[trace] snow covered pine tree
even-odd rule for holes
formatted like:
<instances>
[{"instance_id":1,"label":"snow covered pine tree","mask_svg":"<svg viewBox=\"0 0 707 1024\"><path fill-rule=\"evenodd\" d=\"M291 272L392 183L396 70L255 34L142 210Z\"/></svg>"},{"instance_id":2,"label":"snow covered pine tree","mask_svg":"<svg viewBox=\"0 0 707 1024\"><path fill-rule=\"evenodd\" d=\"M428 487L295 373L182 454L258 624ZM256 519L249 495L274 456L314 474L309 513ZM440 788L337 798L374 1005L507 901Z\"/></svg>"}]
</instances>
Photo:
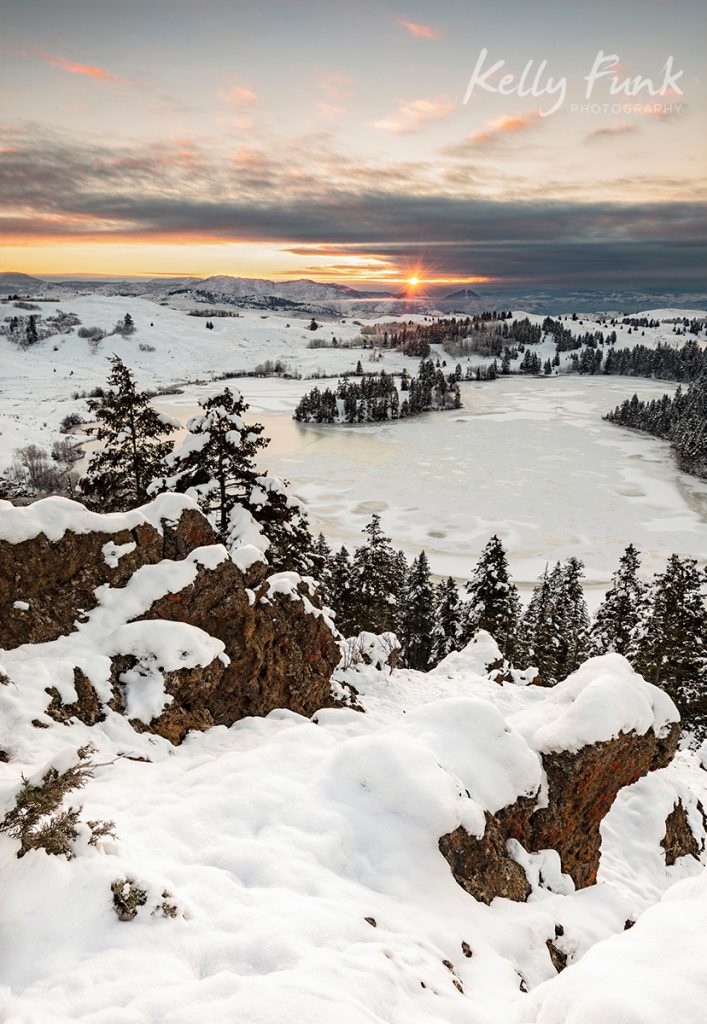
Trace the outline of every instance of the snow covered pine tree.
<instances>
[{"instance_id":1,"label":"snow covered pine tree","mask_svg":"<svg viewBox=\"0 0 707 1024\"><path fill-rule=\"evenodd\" d=\"M176 429L176 422L158 414L150 404L148 395L138 390L132 373L117 356L112 356L107 390L100 397L88 400L89 409L99 425L95 433L96 440L104 442L103 447L93 454L86 473L80 482L81 493L90 507L102 512L124 511L144 504L148 499L148 488L152 480L165 472L165 460L172 448L172 442L164 438Z\"/></svg>"}]
</instances>

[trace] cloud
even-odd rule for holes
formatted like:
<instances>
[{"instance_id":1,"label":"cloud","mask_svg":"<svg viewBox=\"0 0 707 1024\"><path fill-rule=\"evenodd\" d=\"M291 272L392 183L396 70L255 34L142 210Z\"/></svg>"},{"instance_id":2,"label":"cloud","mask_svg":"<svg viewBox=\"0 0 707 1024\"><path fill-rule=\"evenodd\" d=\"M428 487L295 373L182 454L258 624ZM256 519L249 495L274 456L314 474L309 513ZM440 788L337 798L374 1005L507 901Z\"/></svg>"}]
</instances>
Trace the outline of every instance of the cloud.
<instances>
[{"instance_id":1,"label":"cloud","mask_svg":"<svg viewBox=\"0 0 707 1024\"><path fill-rule=\"evenodd\" d=\"M433 100L425 99L415 99L401 104L394 117L384 118L372 122L373 127L391 134L407 134L417 132L430 122L446 118L454 108L455 104L448 96L444 95Z\"/></svg>"},{"instance_id":2,"label":"cloud","mask_svg":"<svg viewBox=\"0 0 707 1024\"><path fill-rule=\"evenodd\" d=\"M352 84L352 80L349 76L338 73L332 73L327 75L318 82L318 86L325 95L331 99L340 99L348 93Z\"/></svg>"},{"instance_id":3,"label":"cloud","mask_svg":"<svg viewBox=\"0 0 707 1024\"><path fill-rule=\"evenodd\" d=\"M87 65L72 61L60 55L47 52L39 49L11 51L17 56L39 59L51 66L67 73L79 75L107 82L119 84L135 84L129 79L113 73L96 65Z\"/></svg>"},{"instance_id":4,"label":"cloud","mask_svg":"<svg viewBox=\"0 0 707 1024\"><path fill-rule=\"evenodd\" d=\"M663 202L550 201L546 198L495 200L459 193L424 191L404 164L392 182L375 167L354 166L348 178L335 179L331 172L338 155L330 152L320 167L307 154L288 149L274 156L256 148L245 148L227 158L188 138L150 146L116 147L36 128L3 131L3 143L11 148L0 163L0 227L14 244L42 241L145 242L168 241L173 244L255 242L300 249L342 266L356 257L399 264L422 253L432 256L441 276L486 277L514 281L612 286L618 282L680 284L698 279L707 255L703 204L685 199ZM645 187L664 188L664 182L647 182Z\"/></svg>"},{"instance_id":5,"label":"cloud","mask_svg":"<svg viewBox=\"0 0 707 1024\"><path fill-rule=\"evenodd\" d=\"M442 34L441 29L428 24L411 22L402 18L397 18L396 23L406 30L412 37L430 40L434 40L440 38Z\"/></svg>"},{"instance_id":6,"label":"cloud","mask_svg":"<svg viewBox=\"0 0 707 1024\"><path fill-rule=\"evenodd\" d=\"M249 108L256 104L258 100L258 96L251 88L241 85L232 85L219 90L218 97L224 104L232 109L239 111Z\"/></svg>"},{"instance_id":7,"label":"cloud","mask_svg":"<svg viewBox=\"0 0 707 1024\"><path fill-rule=\"evenodd\" d=\"M638 134L639 130L638 126L630 123L620 123L594 129L585 137L585 142L592 142L603 141L622 136Z\"/></svg>"},{"instance_id":8,"label":"cloud","mask_svg":"<svg viewBox=\"0 0 707 1024\"><path fill-rule=\"evenodd\" d=\"M485 144L494 142L506 135L525 131L534 126L539 119L539 112L534 111L521 115L504 115L488 124L487 128L473 134L469 137L468 141L474 144Z\"/></svg>"}]
</instances>

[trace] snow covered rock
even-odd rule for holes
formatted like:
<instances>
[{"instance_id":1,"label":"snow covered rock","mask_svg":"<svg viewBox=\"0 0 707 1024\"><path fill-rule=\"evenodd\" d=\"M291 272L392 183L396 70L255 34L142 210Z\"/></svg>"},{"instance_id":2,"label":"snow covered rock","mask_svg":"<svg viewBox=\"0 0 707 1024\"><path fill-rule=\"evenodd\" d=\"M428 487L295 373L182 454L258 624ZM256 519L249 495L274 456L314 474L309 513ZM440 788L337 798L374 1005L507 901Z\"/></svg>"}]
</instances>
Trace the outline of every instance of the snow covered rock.
<instances>
[{"instance_id":1,"label":"snow covered rock","mask_svg":"<svg viewBox=\"0 0 707 1024\"><path fill-rule=\"evenodd\" d=\"M333 623L321 607L312 584L291 573L263 580L255 591L248 588L244 576L189 497L168 494L133 512L101 516L68 499L46 499L25 508L0 507L0 641L3 669L33 709L29 717L40 725L77 718L89 726L101 722L112 712L126 716L137 731L151 731L179 744L189 730L204 730L215 724L229 725L246 715L263 715L278 707L309 715L333 703L330 680L340 654ZM1 749L12 749L12 736L0 737Z\"/></svg>"},{"instance_id":2,"label":"snow covered rock","mask_svg":"<svg viewBox=\"0 0 707 1024\"><path fill-rule=\"evenodd\" d=\"M525 875L508 848L509 839L520 843L526 851L554 850L560 857L562 872L569 875L578 889L595 884L600 862L601 826L619 791L652 771L666 766L674 757L679 737L678 714L669 697L636 674L623 657L612 654L590 660L571 676L520 712L508 717L507 725L521 734L541 760L544 781L532 800L522 797L487 818L484 834L476 838L461 827L440 839L440 848L460 886L485 903L497 896L524 900L531 890ZM676 855L699 851L691 845L676 811L668 827L668 843L675 833Z\"/></svg>"},{"instance_id":3,"label":"snow covered rock","mask_svg":"<svg viewBox=\"0 0 707 1024\"><path fill-rule=\"evenodd\" d=\"M96 605L96 589L103 584L122 588L139 566L156 563L164 558L181 558L194 549L214 542L213 532L193 501L185 496L170 494L161 496L143 508L128 512L103 515L87 511L83 505L65 498L53 497L40 500L26 507L16 507L7 502L0 502L0 647L10 649L23 644L53 640L73 629L75 620Z\"/></svg>"}]
</instances>

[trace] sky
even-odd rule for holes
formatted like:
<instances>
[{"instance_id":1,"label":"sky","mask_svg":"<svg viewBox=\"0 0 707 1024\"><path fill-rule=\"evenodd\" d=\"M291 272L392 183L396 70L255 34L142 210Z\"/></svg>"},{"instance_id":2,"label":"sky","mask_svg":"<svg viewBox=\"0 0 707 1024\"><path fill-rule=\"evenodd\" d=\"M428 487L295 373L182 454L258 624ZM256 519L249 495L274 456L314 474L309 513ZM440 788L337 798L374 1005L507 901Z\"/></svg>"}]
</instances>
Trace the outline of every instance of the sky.
<instances>
[{"instance_id":1,"label":"sky","mask_svg":"<svg viewBox=\"0 0 707 1024\"><path fill-rule=\"evenodd\" d=\"M240 2L219 0L0 0L0 270L59 276L246 276L327 280L381 290L411 279L446 287L487 283L528 287L633 287L689 290L705 282L705 171L707 166L704 64L707 18L705 0L489 0ZM587 79L603 52L590 95Z\"/></svg>"}]
</instances>

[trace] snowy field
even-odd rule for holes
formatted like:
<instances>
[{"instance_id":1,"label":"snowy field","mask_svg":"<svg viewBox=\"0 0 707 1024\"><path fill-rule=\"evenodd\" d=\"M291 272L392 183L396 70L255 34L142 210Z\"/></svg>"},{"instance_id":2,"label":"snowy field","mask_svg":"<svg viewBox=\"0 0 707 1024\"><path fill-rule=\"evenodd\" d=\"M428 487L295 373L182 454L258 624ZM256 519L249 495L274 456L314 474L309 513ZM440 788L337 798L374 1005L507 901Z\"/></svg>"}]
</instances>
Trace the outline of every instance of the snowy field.
<instances>
[{"instance_id":1,"label":"snowy field","mask_svg":"<svg viewBox=\"0 0 707 1024\"><path fill-rule=\"evenodd\" d=\"M603 422L602 414L636 391L642 399L663 394L671 385L634 379L566 376L547 379L514 378L462 385L463 410L428 414L405 422L351 427L302 425L291 420L291 412L307 384L297 381L243 379L235 382L272 441L262 459L272 472L290 480L294 493L306 504L313 526L334 543L355 546L372 512L380 512L386 532L411 556L425 548L435 573L465 577L491 534L497 531L507 546L516 578L526 591L548 563L575 553L587 563L588 596L597 600L629 541L643 551L645 572L657 571L673 550L703 560L707 551L707 485L677 470L666 443ZM157 407L184 422L196 412L198 398L214 393L223 384L186 388L183 395L156 400Z\"/></svg>"},{"instance_id":2,"label":"snowy field","mask_svg":"<svg viewBox=\"0 0 707 1024\"><path fill-rule=\"evenodd\" d=\"M333 542L355 545L370 513L377 510L394 541L411 555L424 546L436 573L465 577L491 532L498 531L511 551L513 571L527 590L548 561L574 553L583 558L597 598L629 540L643 550L645 571L657 570L671 551L703 557L707 549L707 487L677 470L666 444L602 422L601 415L635 392L645 398L671 390L670 384L633 379L573 377L514 379L463 385L464 409L389 425L323 428L293 424L290 411L313 381L245 378L238 383L273 441L264 458L271 471L288 479L309 510L313 524ZM86 412L85 398L71 398L105 382L110 354L117 353L133 370L140 385L157 390L178 385L184 394L157 399L159 407L185 420L195 411L197 399L226 384L193 384L252 369L267 359L280 359L305 376L353 369L360 357L367 370L416 370L418 361L388 351L374 364L362 349L308 348L313 339L355 340L362 325L352 317L322 320L318 332L308 331L308 318L244 309L236 317L214 318L214 330L205 329L205 320L143 298L81 295L41 304L42 317L61 310L78 314L82 325L110 329L129 311L136 325L135 335L107 337L95 348L75 333L49 338L24 352L0 336L0 474L11 462L15 448L32 442L51 448L63 417L71 411ZM679 341L668 322L644 332L617 326L617 347ZM587 316L566 325L580 333L602 327ZM666 320L694 311L665 310L644 314ZM535 348L543 360L555 352L550 339ZM23 314L7 302L0 307L0 315Z\"/></svg>"},{"instance_id":3,"label":"snowy field","mask_svg":"<svg viewBox=\"0 0 707 1024\"><path fill-rule=\"evenodd\" d=\"M479 835L485 815L538 788L542 768L536 752L579 745L634 729L661 728L676 716L668 697L644 684L618 655L596 659L554 690L494 682L480 673L497 650L483 633L478 644L450 657L433 672L349 670L367 713L344 709L321 710L311 720L285 710L192 734L176 749L160 737L137 733L113 710L95 727L53 722L41 732L41 755L30 719L46 703L45 678L33 658L50 656L53 644L8 652L5 665L23 684L0 688L0 710L11 731L12 765L0 764L0 808L13 798L18 771L40 779L46 763L70 763L74 749L89 740L98 746L100 767L81 795L85 819L114 820L117 836L90 846L83 826L74 861L35 850L18 860L12 840L0 835L0 853L7 881L0 932L3 947L0 1015L7 1024L558 1024L699 1024L704 1006L704 960L699 938L707 926L706 877L701 861L686 855L667 867L660 844L666 817L679 797L702 837L697 800L707 801L706 775L695 752L681 751L671 765L622 790L603 823L599 884L576 891L555 850L521 853L533 890L526 904L498 898L487 907L459 888L438 848L438 838L460 825ZM146 892L148 902L131 923L118 921L111 906L111 883L117 878L130 878ZM573 965L557 977L545 945L562 931L559 947ZM65 687L72 662L58 660L58 685ZM165 892L176 916L167 918L157 910Z\"/></svg>"}]
</instances>

